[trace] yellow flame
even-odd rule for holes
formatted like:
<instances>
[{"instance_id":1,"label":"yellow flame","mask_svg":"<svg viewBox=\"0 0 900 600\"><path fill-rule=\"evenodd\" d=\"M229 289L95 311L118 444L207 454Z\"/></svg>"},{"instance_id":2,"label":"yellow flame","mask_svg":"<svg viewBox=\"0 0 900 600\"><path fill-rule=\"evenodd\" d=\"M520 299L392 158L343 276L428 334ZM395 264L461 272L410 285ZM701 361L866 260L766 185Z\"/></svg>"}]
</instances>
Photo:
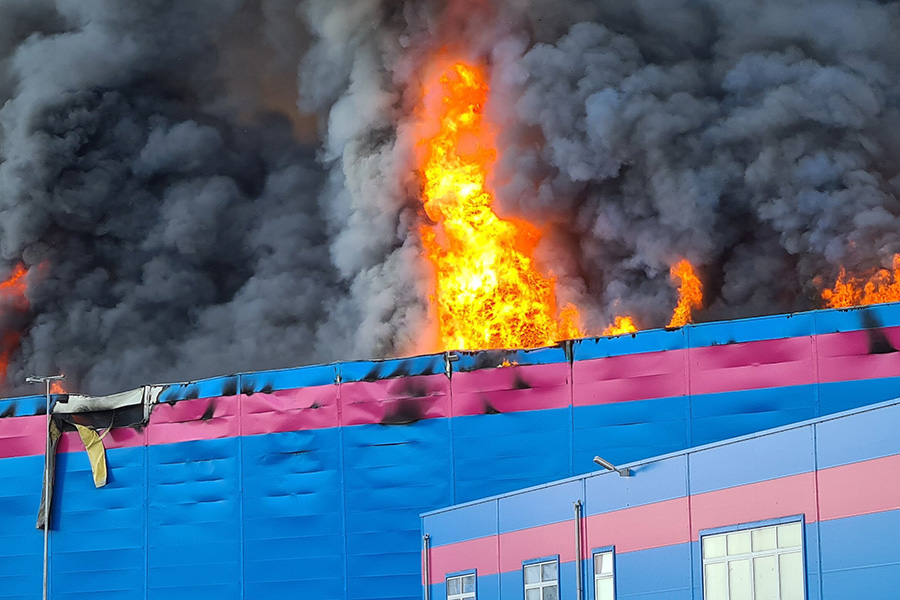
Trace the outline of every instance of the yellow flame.
<instances>
[{"instance_id":1,"label":"yellow flame","mask_svg":"<svg viewBox=\"0 0 900 600\"><path fill-rule=\"evenodd\" d=\"M842 308L854 306L900 301L900 255L894 255L892 269L880 269L867 279L859 277L849 276L843 266L833 288L822 291L822 297L828 307L835 308Z\"/></svg>"},{"instance_id":2,"label":"yellow flame","mask_svg":"<svg viewBox=\"0 0 900 600\"><path fill-rule=\"evenodd\" d=\"M492 209L494 197L486 182L496 156L492 134L483 115L489 92L482 68L458 61L441 69L438 77L427 86L421 111L420 166L423 177L424 209L433 223L422 227L421 237L435 274L435 286L432 298L443 347L456 349L525 348L536 347L583 335L578 326L579 316L575 306L557 307L555 279L540 272L534 262L533 253L542 233L528 222L501 219Z\"/></svg>"},{"instance_id":3,"label":"yellow flame","mask_svg":"<svg viewBox=\"0 0 900 600\"><path fill-rule=\"evenodd\" d=\"M690 262L684 259L670 267L670 276L674 282L677 278L680 283L678 288L679 300L667 327L680 327L692 321L692 310L702 308L702 284L696 275Z\"/></svg>"},{"instance_id":4,"label":"yellow flame","mask_svg":"<svg viewBox=\"0 0 900 600\"><path fill-rule=\"evenodd\" d=\"M602 335L606 336L626 334L636 332L638 330L631 316L616 316L614 322L603 331Z\"/></svg>"}]
</instances>

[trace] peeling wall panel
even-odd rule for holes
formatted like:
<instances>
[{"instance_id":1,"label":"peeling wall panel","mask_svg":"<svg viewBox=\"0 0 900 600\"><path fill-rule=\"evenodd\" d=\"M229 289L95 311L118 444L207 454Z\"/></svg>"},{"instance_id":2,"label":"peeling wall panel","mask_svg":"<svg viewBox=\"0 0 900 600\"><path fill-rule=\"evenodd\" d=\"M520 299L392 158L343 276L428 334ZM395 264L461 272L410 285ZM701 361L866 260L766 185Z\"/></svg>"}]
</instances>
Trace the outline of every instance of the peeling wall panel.
<instances>
[{"instance_id":1,"label":"peeling wall panel","mask_svg":"<svg viewBox=\"0 0 900 600\"><path fill-rule=\"evenodd\" d=\"M242 594L241 535L242 523L240 503L240 437L175 444L150 445L148 455L148 521L147 544L149 552L149 575L148 596L149 600L172 600L210 598L238 598Z\"/></svg>"},{"instance_id":2,"label":"peeling wall panel","mask_svg":"<svg viewBox=\"0 0 900 600\"><path fill-rule=\"evenodd\" d=\"M344 552L341 483L340 437L338 429L332 428L243 437L243 547L245 570L245 598L315 598L325 600L343 597L343 556Z\"/></svg>"},{"instance_id":3,"label":"peeling wall panel","mask_svg":"<svg viewBox=\"0 0 900 600\"><path fill-rule=\"evenodd\" d=\"M535 485L570 475L570 449L571 414L569 409L518 412L457 418L453 420L453 447L456 502L464 502L514 489Z\"/></svg>"},{"instance_id":4,"label":"peeling wall panel","mask_svg":"<svg viewBox=\"0 0 900 600\"><path fill-rule=\"evenodd\" d=\"M445 419L426 419L402 425L364 425L343 428L343 447L348 582L347 598L417 598L419 594L419 523L417 515L433 506L446 502L451 496L450 435Z\"/></svg>"},{"instance_id":5,"label":"peeling wall panel","mask_svg":"<svg viewBox=\"0 0 900 600\"><path fill-rule=\"evenodd\" d=\"M41 569L43 549L42 534L35 530L36 511L40 501L40 480L43 467L43 456L26 456L21 458L0 460L0 600L22 600L35 598L41 587ZM0 437L0 446L6 442Z\"/></svg>"},{"instance_id":6,"label":"peeling wall panel","mask_svg":"<svg viewBox=\"0 0 900 600\"><path fill-rule=\"evenodd\" d=\"M95 489L86 452L62 454L57 458L57 477L54 498L54 527L50 585L53 598L83 598L87 596L122 599L144 598L145 570L145 514L143 503L134 500L143 496L146 465L144 447L110 450L107 458L116 467L105 488Z\"/></svg>"}]
</instances>

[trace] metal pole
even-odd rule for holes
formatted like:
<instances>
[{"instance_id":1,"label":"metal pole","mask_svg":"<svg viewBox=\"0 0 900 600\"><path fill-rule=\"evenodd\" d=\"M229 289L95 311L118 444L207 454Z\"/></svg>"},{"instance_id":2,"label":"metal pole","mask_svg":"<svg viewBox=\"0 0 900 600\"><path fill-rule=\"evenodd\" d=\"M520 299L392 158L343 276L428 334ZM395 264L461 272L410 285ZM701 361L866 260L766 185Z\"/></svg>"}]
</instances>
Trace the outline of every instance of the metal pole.
<instances>
[{"instance_id":1,"label":"metal pole","mask_svg":"<svg viewBox=\"0 0 900 600\"><path fill-rule=\"evenodd\" d=\"M423 546L423 564L424 586L424 600L430 600L430 571L429 548L430 536L426 533L423 537L422 548Z\"/></svg>"},{"instance_id":2,"label":"metal pole","mask_svg":"<svg viewBox=\"0 0 900 600\"><path fill-rule=\"evenodd\" d=\"M575 539L576 551L575 560L576 582L576 600L583 600L583 580L582 557L583 553L582 530L582 505L581 500L574 501L575 523Z\"/></svg>"},{"instance_id":3,"label":"metal pole","mask_svg":"<svg viewBox=\"0 0 900 600\"><path fill-rule=\"evenodd\" d=\"M50 380L45 378L46 418L47 428L45 448L44 485L45 509L43 535L43 588L42 599L47 600L48 596L48 576L49 542L49 508L50 504L49 487L50 436L50 420L51 416L50 399Z\"/></svg>"},{"instance_id":4,"label":"metal pole","mask_svg":"<svg viewBox=\"0 0 900 600\"><path fill-rule=\"evenodd\" d=\"M43 585L42 600L48 600L48 574L49 552L49 532L50 510L49 480L50 476L49 467L51 446L50 441L50 432L51 410L50 391L51 381L63 380L66 376L62 375L52 376L30 376L25 381L29 383L45 383L46 432L44 478L44 485L43 494L45 502L44 509L43 538Z\"/></svg>"}]
</instances>

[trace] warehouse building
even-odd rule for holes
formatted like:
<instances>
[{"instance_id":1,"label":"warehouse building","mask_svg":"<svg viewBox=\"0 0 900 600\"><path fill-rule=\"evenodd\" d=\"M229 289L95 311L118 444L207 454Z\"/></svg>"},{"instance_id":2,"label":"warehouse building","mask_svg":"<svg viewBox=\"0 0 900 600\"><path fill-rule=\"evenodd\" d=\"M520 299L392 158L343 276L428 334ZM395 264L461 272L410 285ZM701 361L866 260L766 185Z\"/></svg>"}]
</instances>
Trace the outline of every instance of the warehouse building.
<instances>
[{"instance_id":1,"label":"warehouse building","mask_svg":"<svg viewBox=\"0 0 900 600\"><path fill-rule=\"evenodd\" d=\"M814 312L655 330L612 338L582 339L530 351L448 353L375 362L365 361L242 374L141 389L106 398L53 397L52 418L65 430L58 442L48 555L51 599L95 597L150 600L217 598L413 599L422 597L420 513L596 471L595 454L617 464L642 460L888 400L900 396L900 304L861 309ZM43 543L34 523L40 503L48 427L41 396L0 400L0 600L34 598L42 586ZM107 484L98 488L75 424L103 436ZM625 567L622 545L612 557ZM572 562L560 561L562 576Z\"/></svg>"},{"instance_id":2,"label":"warehouse building","mask_svg":"<svg viewBox=\"0 0 900 600\"><path fill-rule=\"evenodd\" d=\"M895 599L900 581L900 435L900 401L894 401L704 446L544 485L426 514L421 522L428 543L423 557L431 598L454 600L621 600L643 598L730 600Z\"/></svg>"}]
</instances>

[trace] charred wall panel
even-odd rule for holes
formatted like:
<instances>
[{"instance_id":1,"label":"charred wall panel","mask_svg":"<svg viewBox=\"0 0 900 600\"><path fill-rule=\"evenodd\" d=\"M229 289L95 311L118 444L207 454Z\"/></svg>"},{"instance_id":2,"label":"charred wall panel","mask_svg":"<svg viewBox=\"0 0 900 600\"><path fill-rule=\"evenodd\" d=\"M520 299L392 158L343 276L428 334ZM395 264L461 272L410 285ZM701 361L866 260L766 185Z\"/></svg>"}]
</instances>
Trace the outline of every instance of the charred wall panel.
<instances>
[{"instance_id":1,"label":"charred wall panel","mask_svg":"<svg viewBox=\"0 0 900 600\"><path fill-rule=\"evenodd\" d=\"M242 437L242 471L244 594L246 598L315 598L325 600L344 597L344 531L339 416L335 367L328 366L241 375Z\"/></svg>"},{"instance_id":2,"label":"charred wall panel","mask_svg":"<svg viewBox=\"0 0 900 600\"><path fill-rule=\"evenodd\" d=\"M452 497L451 454L448 424L450 413L449 382L444 374L442 357L425 357L431 360L390 361L341 365L342 445L346 548L347 598L413 599L419 597L419 523L416 515Z\"/></svg>"},{"instance_id":3,"label":"charred wall panel","mask_svg":"<svg viewBox=\"0 0 900 600\"><path fill-rule=\"evenodd\" d=\"M456 502L462 502L571 475L571 399L570 372L565 347L556 347L529 351L460 353L460 361L452 363L451 385L455 418L451 422L452 432Z\"/></svg>"}]
</instances>

